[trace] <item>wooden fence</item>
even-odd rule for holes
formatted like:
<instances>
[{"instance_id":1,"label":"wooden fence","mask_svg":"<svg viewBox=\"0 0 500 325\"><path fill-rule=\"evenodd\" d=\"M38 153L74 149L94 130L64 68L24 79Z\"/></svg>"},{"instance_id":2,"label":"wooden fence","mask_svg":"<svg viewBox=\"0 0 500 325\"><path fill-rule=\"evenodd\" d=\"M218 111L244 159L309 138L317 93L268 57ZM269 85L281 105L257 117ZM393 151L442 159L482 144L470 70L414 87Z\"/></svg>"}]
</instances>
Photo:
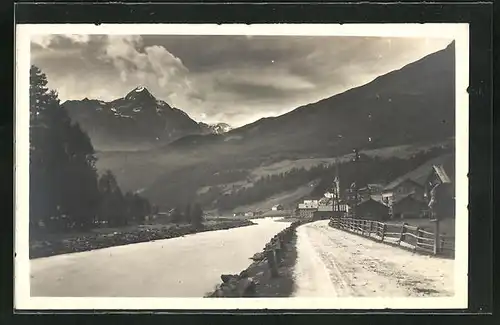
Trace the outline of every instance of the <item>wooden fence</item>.
<instances>
[{"instance_id":1,"label":"wooden fence","mask_svg":"<svg viewBox=\"0 0 500 325\"><path fill-rule=\"evenodd\" d=\"M441 235L437 236L433 233L416 226L412 226L405 223L399 225L381 222L373 220L359 219L338 217L334 217L330 219L329 225L335 228L357 234L362 236L376 239L380 241L395 244L418 251L437 255L454 257L455 245L455 241L454 237Z\"/></svg>"}]
</instances>

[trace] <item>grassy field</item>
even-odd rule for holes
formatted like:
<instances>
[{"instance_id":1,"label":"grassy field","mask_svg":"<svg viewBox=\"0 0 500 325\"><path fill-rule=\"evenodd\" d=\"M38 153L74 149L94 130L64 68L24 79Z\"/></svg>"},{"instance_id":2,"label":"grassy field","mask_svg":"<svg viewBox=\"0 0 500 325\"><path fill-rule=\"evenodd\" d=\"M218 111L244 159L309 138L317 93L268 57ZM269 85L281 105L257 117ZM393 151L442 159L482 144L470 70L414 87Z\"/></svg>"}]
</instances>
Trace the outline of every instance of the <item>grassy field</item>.
<instances>
[{"instance_id":1,"label":"grassy field","mask_svg":"<svg viewBox=\"0 0 500 325\"><path fill-rule=\"evenodd\" d=\"M265 200L248 205L239 207L234 212L259 211L266 211L271 209L275 205L280 204L284 206L291 205L293 204L303 197L309 195L314 188L316 182L311 182L291 191L283 192L274 195Z\"/></svg>"},{"instance_id":2,"label":"grassy field","mask_svg":"<svg viewBox=\"0 0 500 325\"><path fill-rule=\"evenodd\" d=\"M114 172L121 187L127 190L136 190L148 188L162 175L169 171L173 171L186 165L198 163L204 159L203 152L190 152L188 156L183 152L151 150L149 151L125 152L97 152L98 160L96 164L99 171L110 169ZM285 159L279 162L263 165L248 169L250 178L226 184L220 184L229 192L234 184L236 189L244 187L252 186L253 182L263 176L277 174L289 171L293 168L302 168L309 169L315 166L332 163L351 159L351 154L337 157L310 158L298 159ZM455 141L451 139L440 143L430 144L401 145L369 150L360 151L369 156L406 158L415 153ZM208 190L208 187L200 187L197 192L200 194Z\"/></svg>"},{"instance_id":3,"label":"grassy field","mask_svg":"<svg viewBox=\"0 0 500 325\"><path fill-rule=\"evenodd\" d=\"M327 157L321 158L312 158L293 160L284 160L280 162L269 165L259 167L251 171L251 175L255 178L259 178L263 176L284 173L289 171L294 168L302 168L309 170L315 166L332 164L338 162L345 162L352 159L352 154L331 158ZM363 150L360 152L370 157L391 158L389 157L408 158L413 154L449 143L446 141L442 143L427 145L402 145L369 150Z\"/></svg>"}]
</instances>

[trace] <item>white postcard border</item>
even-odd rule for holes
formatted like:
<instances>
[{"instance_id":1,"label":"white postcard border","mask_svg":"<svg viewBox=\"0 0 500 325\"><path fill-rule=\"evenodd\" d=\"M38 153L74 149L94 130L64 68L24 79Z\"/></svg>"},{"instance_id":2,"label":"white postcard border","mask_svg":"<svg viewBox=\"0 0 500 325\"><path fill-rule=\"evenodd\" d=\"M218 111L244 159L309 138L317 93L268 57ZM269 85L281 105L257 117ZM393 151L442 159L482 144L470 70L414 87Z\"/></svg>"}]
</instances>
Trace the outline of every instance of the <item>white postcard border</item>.
<instances>
[{"instance_id":1,"label":"white postcard border","mask_svg":"<svg viewBox=\"0 0 500 325\"><path fill-rule=\"evenodd\" d=\"M16 310L79 309L133 310L180 309L288 309L440 309L467 308L468 276L468 204L469 110L467 89L469 78L469 24L263 24L248 25L242 24L105 24L97 26L92 24L22 24L16 26L16 48L15 175L15 254L14 262L15 306ZM456 65L456 212L455 293L454 297L424 298L227 298L222 299L210 298L120 298L30 297L29 227L29 111L29 91L30 39L33 35L59 34L184 35L261 35L403 37L449 38L455 40Z\"/></svg>"}]
</instances>

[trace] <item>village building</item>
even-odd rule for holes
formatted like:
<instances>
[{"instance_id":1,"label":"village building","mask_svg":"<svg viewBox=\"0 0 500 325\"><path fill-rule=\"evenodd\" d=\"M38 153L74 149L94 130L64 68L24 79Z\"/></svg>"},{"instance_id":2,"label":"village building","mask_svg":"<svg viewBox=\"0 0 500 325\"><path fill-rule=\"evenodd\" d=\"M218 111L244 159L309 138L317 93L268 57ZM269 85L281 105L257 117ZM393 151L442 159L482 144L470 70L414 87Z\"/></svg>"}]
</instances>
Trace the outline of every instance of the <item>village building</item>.
<instances>
[{"instance_id":1,"label":"village building","mask_svg":"<svg viewBox=\"0 0 500 325\"><path fill-rule=\"evenodd\" d=\"M367 184L366 186L359 189L358 190L358 198L361 200L365 200L373 196L377 196L381 198L384 187L383 185L379 184Z\"/></svg>"},{"instance_id":2,"label":"village building","mask_svg":"<svg viewBox=\"0 0 500 325\"><path fill-rule=\"evenodd\" d=\"M424 199L424 186L409 178L402 177L397 179L386 186L382 192L382 198L385 204L392 206L394 202L409 195L413 195L414 198L423 201Z\"/></svg>"},{"instance_id":3,"label":"village building","mask_svg":"<svg viewBox=\"0 0 500 325\"><path fill-rule=\"evenodd\" d=\"M280 204L276 205L274 205L271 210L274 211L280 211L284 210L284 207Z\"/></svg>"},{"instance_id":4,"label":"village building","mask_svg":"<svg viewBox=\"0 0 500 325\"><path fill-rule=\"evenodd\" d=\"M301 204L299 204L298 211L298 216L301 218L311 218L314 212L317 211L317 208L315 208L304 206L301 207Z\"/></svg>"},{"instance_id":5,"label":"village building","mask_svg":"<svg viewBox=\"0 0 500 325\"><path fill-rule=\"evenodd\" d=\"M391 211L392 218L420 218L425 216L428 208L425 202L421 200L415 199L411 194L404 197L400 198L392 204Z\"/></svg>"},{"instance_id":6,"label":"village building","mask_svg":"<svg viewBox=\"0 0 500 325\"><path fill-rule=\"evenodd\" d=\"M318 210L319 204L319 200L317 199L306 199L302 201L304 202L298 204L297 213L300 218L310 218L312 217L314 212Z\"/></svg>"},{"instance_id":7,"label":"village building","mask_svg":"<svg viewBox=\"0 0 500 325\"><path fill-rule=\"evenodd\" d=\"M406 174L389 183L383 190L381 194L383 202L390 207L390 214L395 218L408 218L429 216L429 209L428 205L432 189L437 183L445 185L440 187L441 201L448 208L441 212L446 216L454 214L454 193L455 154L447 154L432 159Z\"/></svg>"},{"instance_id":8,"label":"village building","mask_svg":"<svg viewBox=\"0 0 500 325\"><path fill-rule=\"evenodd\" d=\"M389 207L380 201L378 201L370 197L370 198L366 199L362 201L356 205L356 217L363 219L383 221L389 219Z\"/></svg>"},{"instance_id":9,"label":"village building","mask_svg":"<svg viewBox=\"0 0 500 325\"><path fill-rule=\"evenodd\" d=\"M338 216L340 217L345 216L348 212L348 204L342 204L344 203L336 205L332 204L326 205L319 205L317 210L313 212L312 216L314 220L329 219L329 218Z\"/></svg>"},{"instance_id":10,"label":"village building","mask_svg":"<svg viewBox=\"0 0 500 325\"><path fill-rule=\"evenodd\" d=\"M332 216L332 211L323 211L317 210L312 213L312 219L315 220L321 220L330 219Z\"/></svg>"},{"instance_id":11,"label":"village building","mask_svg":"<svg viewBox=\"0 0 500 325\"><path fill-rule=\"evenodd\" d=\"M356 199L359 203L360 196L359 198L359 193L357 189L357 185L354 183L352 183L350 187L345 190L345 198L348 203L349 201L349 204L353 205L356 203Z\"/></svg>"}]
</instances>

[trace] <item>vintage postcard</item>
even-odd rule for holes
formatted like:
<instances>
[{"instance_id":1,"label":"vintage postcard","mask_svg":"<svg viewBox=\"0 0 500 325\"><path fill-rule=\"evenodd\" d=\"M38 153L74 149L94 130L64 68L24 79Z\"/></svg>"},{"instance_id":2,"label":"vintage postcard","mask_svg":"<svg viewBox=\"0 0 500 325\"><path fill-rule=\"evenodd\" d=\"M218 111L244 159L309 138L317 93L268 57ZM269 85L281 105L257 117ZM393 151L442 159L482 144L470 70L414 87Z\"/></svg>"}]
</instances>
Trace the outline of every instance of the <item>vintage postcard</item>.
<instances>
[{"instance_id":1,"label":"vintage postcard","mask_svg":"<svg viewBox=\"0 0 500 325\"><path fill-rule=\"evenodd\" d=\"M468 118L469 40L467 24L262 24L258 25L126 24L40 24L16 26L16 132L15 309L151 309L450 309L467 307L468 233Z\"/></svg>"}]
</instances>

